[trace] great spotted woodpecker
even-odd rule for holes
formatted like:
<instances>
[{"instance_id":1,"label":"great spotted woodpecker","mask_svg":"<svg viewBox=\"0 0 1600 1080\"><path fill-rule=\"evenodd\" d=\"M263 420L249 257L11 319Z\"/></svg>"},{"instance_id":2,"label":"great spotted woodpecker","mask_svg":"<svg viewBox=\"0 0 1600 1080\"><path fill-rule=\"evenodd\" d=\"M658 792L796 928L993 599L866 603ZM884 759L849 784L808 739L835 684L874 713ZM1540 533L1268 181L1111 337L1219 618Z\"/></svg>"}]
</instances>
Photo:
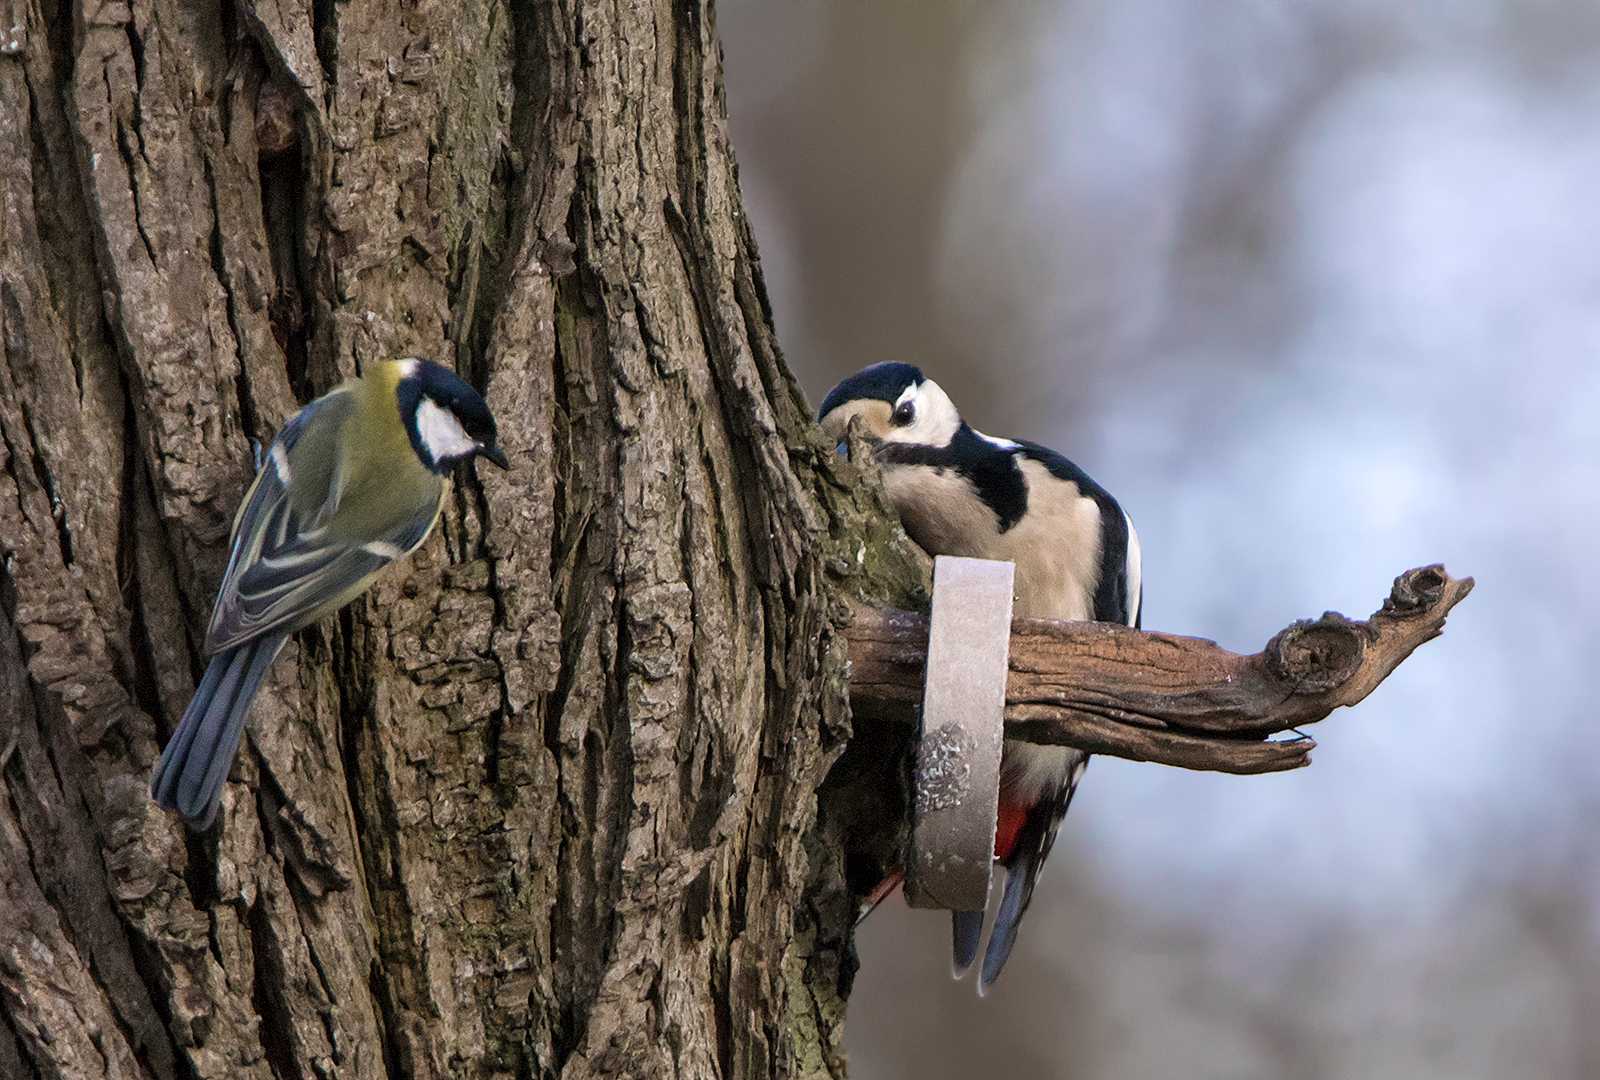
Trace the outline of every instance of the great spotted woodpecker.
<instances>
[{"instance_id":1,"label":"great spotted woodpecker","mask_svg":"<svg viewBox=\"0 0 1600 1080\"><path fill-rule=\"evenodd\" d=\"M1040 445L985 436L964 422L944 390L910 364L880 362L843 381L827 395L818 418L830 438L842 440L852 419L859 417L873 440L888 496L910 538L930 554L1012 561L1015 566L1014 617L1103 621L1138 627L1141 593L1139 545L1132 524L1115 499L1066 457ZM1007 961L1038 876L1086 766L1088 755L1073 748L1037 745L1007 739L1004 744L994 858L1006 868L1007 883L979 973L980 994L995 981ZM975 960L983 929L983 911L952 912L955 974L962 976Z\"/></svg>"}]
</instances>

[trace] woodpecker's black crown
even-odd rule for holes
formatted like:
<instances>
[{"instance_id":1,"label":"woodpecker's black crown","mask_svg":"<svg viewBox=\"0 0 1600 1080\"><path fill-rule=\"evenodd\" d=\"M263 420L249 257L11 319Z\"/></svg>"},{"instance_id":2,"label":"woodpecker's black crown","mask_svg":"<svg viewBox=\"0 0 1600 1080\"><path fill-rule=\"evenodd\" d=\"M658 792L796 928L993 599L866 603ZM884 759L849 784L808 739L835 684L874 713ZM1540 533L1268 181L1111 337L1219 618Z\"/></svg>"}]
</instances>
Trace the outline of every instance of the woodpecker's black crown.
<instances>
[{"instance_id":1,"label":"woodpecker's black crown","mask_svg":"<svg viewBox=\"0 0 1600 1080\"><path fill-rule=\"evenodd\" d=\"M841 405L851 401L872 399L885 401L892 406L909 386L919 385L925 381L922 371L913 365L897 362L882 362L870 366L842 381L827 395L818 413L819 420Z\"/></svg>"}]
</instances>

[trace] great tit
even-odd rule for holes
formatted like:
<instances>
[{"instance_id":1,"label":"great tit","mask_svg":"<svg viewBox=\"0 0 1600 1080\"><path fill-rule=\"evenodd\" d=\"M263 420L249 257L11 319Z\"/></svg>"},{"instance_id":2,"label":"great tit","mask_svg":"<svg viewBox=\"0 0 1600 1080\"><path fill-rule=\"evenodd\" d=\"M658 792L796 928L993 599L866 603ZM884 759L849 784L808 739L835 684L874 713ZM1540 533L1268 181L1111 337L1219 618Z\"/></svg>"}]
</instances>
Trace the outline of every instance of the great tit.
<instances>
[{"instance_id":1,"label":"great tit","mask_svg":"<svg viewBox=\"0 0 1600 1080\"><path fill-rule=\"evenodd\" d=\"M509 462L498 446L495 420L483 398L465 380L434 362L406 359L382 362L297 411L273 439L234 519L229 560L204 641L210 664L153 773L149 792L161 807L176 811L192 829L204 829L213 821L249 707L268 669L290 634L361 595L384 567L415 549L427 537L442 508L454 464L479 455L505 469Z\"/></svg>"},{"instance_id":2,"label":"great tit","mask_svg":"<svg viewBox=\"0 0 1600 1080\"><path fill-rule=\"evenodd\" d=\"M886 492L909 537L930 554L1012 561L1015 565L1014 617L1101 621L1138 626L1141 594L1139 545L1131 522L1115 499L1066 457L1040 445L985 436L964 422L944 390L910 364L880 362L843 381L826 396L818 418L830 438L841 441L852 418L861 417L883 470ZM1004 742L995 857L1007 870L1006 886L984 956L979 983L981 993L996 980L1008 958L1039 873L1087 763L1088 755L1072 748L1036 745L1009 739ZM974 961L983 929L983 911L952 912L955 973L960 978Z\"/></svg>"}]
</instances>

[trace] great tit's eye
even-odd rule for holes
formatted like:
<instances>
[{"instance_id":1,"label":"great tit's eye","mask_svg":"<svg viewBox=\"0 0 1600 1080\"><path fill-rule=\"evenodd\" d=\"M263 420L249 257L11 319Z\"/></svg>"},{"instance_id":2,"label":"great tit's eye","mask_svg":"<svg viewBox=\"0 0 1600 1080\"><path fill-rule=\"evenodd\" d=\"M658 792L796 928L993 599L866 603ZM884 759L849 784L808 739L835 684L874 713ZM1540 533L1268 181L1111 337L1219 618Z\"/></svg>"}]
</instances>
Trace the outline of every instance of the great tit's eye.
<instances>
[{"instance_id":1,"label":"great tit's eye","mask_svg":"<svg viewBox=\"0 0 1600 1080\"><path fill-rule=\"evenodd\" d=\"M907 426L915 420L915 404L907 399L896 406L891 417L892 423L897 426Z\"/></svg>"}]
</instances>

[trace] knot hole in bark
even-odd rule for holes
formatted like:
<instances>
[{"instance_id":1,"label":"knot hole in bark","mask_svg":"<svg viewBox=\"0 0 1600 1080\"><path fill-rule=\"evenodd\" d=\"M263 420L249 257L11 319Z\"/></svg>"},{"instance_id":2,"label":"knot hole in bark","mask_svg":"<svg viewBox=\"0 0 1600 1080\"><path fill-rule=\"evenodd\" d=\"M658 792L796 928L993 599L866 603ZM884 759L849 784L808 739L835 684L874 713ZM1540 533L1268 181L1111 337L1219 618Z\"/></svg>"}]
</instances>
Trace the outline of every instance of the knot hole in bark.
<instances>
[{"instance_id":1,"label":"knot hole in bark","mask_svg":"<svg viewBox=\"0 0 1600 1080\"><path fill-rule=\"evenodd\" d=\"M1390 596L1383 606L1384 612L1395 613L1430 607L1440 600L1449 577L1440 563L1410 570L1396 578Z\"/></svg>"},{"instance_id":2,"label":"knot hole in bark","mask_svg":"<svg viewBox=\"0 0 1600 1080\"><path fill-rule=\"evenodd\" d=\"M1295 694L1323 693L1340 685L1352 676L1361 665L1366 643L1363 627L1334 612L1327 612L1317 621L1301 620L1277 634L1265 649L1265 658L1272 674L1292 685Z\"/></svg>"}]
</instances>

